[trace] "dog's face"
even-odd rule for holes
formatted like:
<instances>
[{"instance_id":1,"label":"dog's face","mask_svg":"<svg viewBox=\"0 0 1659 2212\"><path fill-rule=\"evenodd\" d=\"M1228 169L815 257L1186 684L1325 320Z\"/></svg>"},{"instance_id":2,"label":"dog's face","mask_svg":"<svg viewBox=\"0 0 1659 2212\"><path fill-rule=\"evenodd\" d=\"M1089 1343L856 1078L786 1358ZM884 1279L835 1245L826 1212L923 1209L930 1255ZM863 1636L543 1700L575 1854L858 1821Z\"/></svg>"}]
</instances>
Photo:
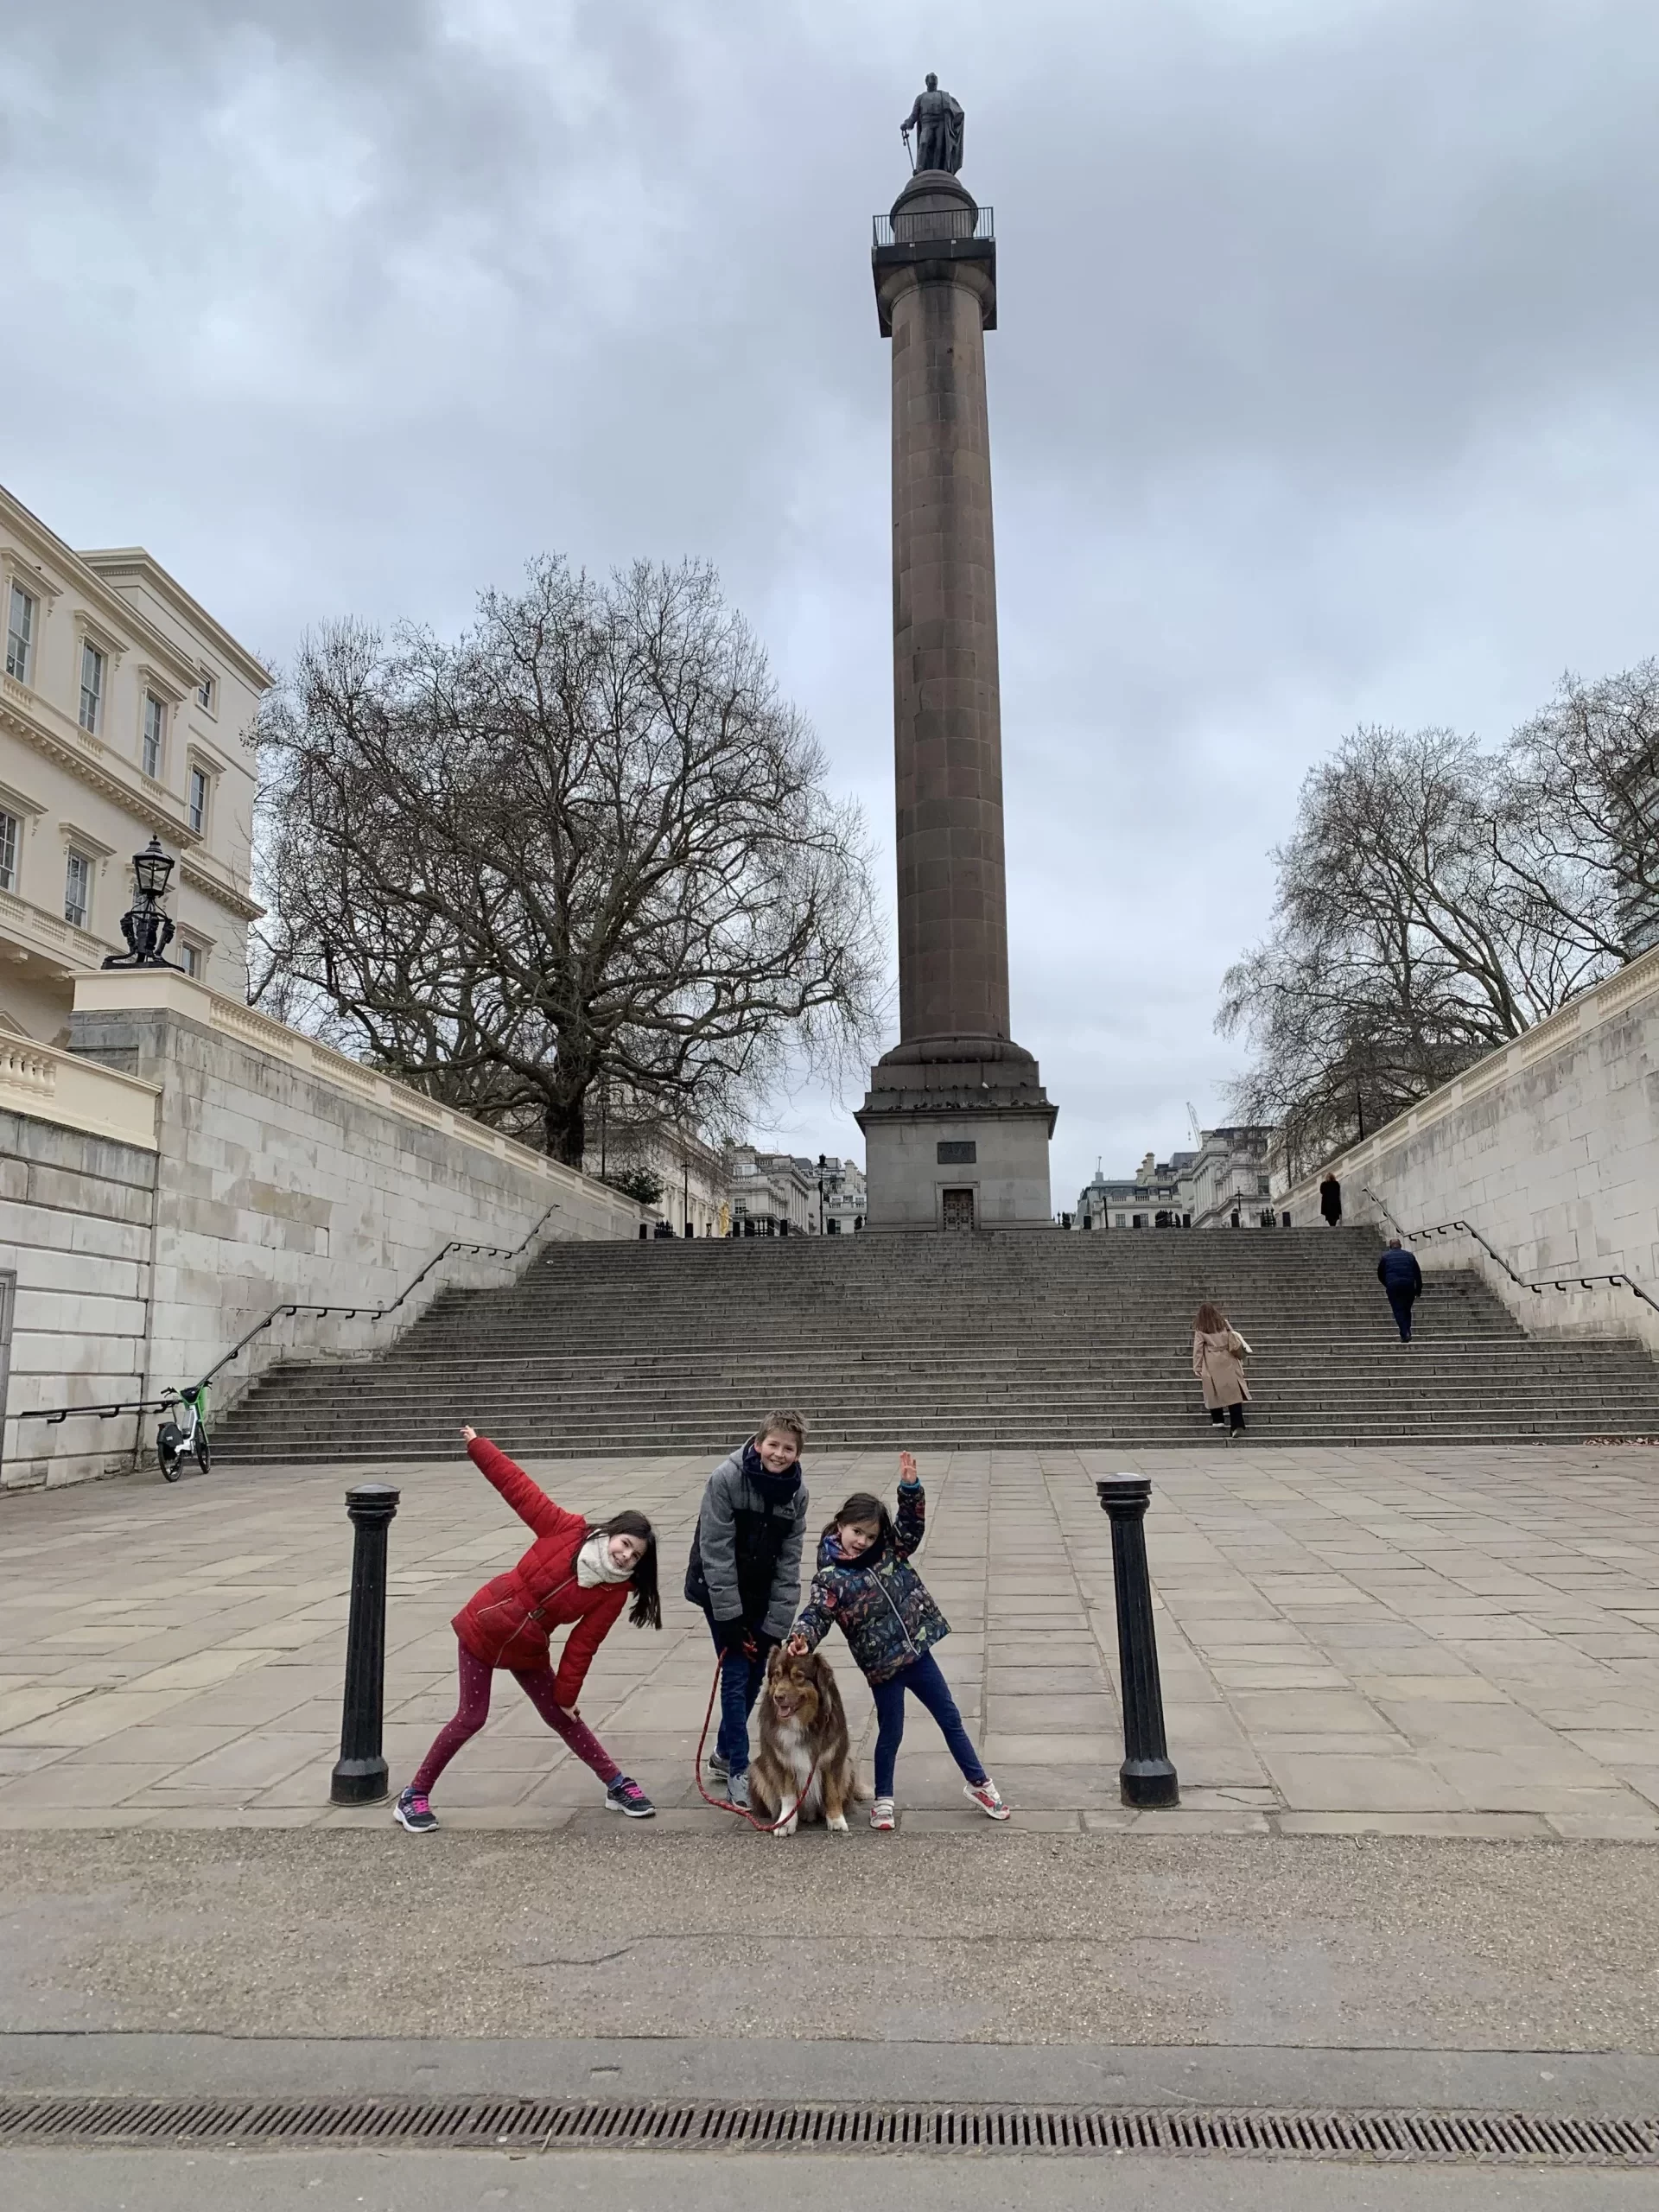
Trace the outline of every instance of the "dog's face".
<instances>
[{"instance_id":1,"label":"dog's face","mask_svg":"<svg viewBox=\"0 0 1659 2212\"><path fill-rule=\"evenodd\" d=\"M798 1657L786 1653L780 1647L773 1650L768 1668L767 1693L774 1713L779 1721L795 1719L809 1729L817 1714L819 1701L819 1672L822 1663L814 1654Z\"/></svg>"}]
</instances>

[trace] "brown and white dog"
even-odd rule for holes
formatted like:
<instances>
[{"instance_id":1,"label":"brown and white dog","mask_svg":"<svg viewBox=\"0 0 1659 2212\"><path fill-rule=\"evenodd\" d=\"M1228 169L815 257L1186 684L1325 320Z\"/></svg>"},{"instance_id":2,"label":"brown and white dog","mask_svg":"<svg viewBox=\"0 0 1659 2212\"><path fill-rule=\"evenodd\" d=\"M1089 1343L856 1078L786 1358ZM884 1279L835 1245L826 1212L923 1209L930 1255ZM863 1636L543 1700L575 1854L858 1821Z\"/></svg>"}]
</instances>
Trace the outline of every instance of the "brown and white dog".
<instances>
[{"instance_id":1,"label":"brown and white dog","mask_svg":"<svg viewBox=\"0 0 1659 2212\"><path fill-rule=\"evenodd\" d=\"M792 1835L799 1821L823 1820L831 1831L847 1832L846 1808L860 1797L843 1707L832 1668L818 1653L795 1656L780 1646L772 1649L760 1703L758 1751L750 1772L751 1804L755 1811L772 1821L790 1814L773 1832L779 1836Z\"/></svg>"}]
</instances>

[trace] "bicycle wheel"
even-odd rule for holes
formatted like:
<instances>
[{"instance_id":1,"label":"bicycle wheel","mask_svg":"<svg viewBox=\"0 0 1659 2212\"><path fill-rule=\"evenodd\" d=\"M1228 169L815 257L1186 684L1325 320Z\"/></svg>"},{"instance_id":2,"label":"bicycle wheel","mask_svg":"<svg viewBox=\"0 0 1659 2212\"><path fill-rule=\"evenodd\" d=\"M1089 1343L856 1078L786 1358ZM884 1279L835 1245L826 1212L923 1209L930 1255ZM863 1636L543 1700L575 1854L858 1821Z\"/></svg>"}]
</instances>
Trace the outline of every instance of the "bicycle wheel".
<instances>
[{"instance_id":1,"label":"bicycle wheel","mask_svg":"<svg viewBox=\"0 0 1659 2212\"><path fill-rule=\"evenodd\" d=\"M182 1473L183 1460L181 1449L182 1439L176 1425L169 1421L162 1425L157 1433L157 1452L160 1465L164 1479L170 1483L177 1481Z\"/></svg>"},{"instance_id":2,"label":"bicycle wheel","mask_svg":"<svg viewBox=\"0 0 1659 2212\"><path fill-rule=\"evenodd\" d=\"M211 1456L209 1442L205 1427L199 1419L194 1440L195 1455L201 1472L205 1475L210 1471Z\"/></svg>"}]
</instances>

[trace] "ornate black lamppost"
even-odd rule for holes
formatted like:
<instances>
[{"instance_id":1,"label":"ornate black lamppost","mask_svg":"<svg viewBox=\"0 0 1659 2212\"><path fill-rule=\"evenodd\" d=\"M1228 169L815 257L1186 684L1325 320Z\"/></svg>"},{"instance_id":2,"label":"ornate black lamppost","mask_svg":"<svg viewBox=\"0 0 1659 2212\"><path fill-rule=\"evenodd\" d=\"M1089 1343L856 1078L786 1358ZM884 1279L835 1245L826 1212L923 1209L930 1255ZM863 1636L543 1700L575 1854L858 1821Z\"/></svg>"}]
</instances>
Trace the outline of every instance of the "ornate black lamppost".
<instances>
[{"instance_id":1,"label":"ornate black lamppost","mask_svg":"<svg viewBox=\"0 0 1659 2212\"><path fill-rule=\"evenodd\" d=\"M164 958L165 951L175 933L175 924L161 906L175 862L154 835L145 850L133 856L136 896L134 906L121 918L120 927L128 947L127 954L107 956L101 965L106 969L160 967L176 969L178 965Z\"/></svg>"}]
</instances>

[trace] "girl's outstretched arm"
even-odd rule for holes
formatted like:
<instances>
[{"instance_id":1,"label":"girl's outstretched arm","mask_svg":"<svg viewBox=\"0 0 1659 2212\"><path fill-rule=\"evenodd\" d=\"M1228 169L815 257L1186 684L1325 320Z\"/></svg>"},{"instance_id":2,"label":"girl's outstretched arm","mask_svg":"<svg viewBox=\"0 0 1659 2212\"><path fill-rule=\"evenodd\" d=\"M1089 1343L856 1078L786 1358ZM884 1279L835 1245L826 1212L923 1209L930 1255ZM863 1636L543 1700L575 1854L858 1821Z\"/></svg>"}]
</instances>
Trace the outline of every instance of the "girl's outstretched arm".
<instances>
[{"instance_id":1,"label":"girl's outstretched arm","mask_svg":"<svg viewBox=\"0 0 1659 2212\"><path fill-rule=\"evenodd\" d=\"M925 1493L920 1483L914 1456L907 1452L900 1453L900 1481L898 1491L898 1510L894 1522L894 1550L899 1558L906 1559L919 1547L925 1535Z\"/></svg>"},{"instance_id":2,"label":"girl's outstretched arm","mask_svg":"<svg viewBox=\"0 0 1659 2212\"><path fill-rule=\"evenodd\" d=\"M810 1651L828 1633L835 1619L839 1583L834 1569L821 1569L814 1575L807 1602L786 1639L788 1648L800 1656Z\"/></svg>"},{"instance_id":3,"label":"girl's outstretched arm","mask_svg":"<svg viewBox=\"0 0 1659 2212\"><path fill-rule=\"evenodd\" d=\"M480 1470L524 1522L541 1538L571 1529L581 1529L586 1525L580 1516L569 1514L552 1501L526 1473L489 1440L467 1426L461 1430L468 1453Z\"/></svg>"}]
</instances>

